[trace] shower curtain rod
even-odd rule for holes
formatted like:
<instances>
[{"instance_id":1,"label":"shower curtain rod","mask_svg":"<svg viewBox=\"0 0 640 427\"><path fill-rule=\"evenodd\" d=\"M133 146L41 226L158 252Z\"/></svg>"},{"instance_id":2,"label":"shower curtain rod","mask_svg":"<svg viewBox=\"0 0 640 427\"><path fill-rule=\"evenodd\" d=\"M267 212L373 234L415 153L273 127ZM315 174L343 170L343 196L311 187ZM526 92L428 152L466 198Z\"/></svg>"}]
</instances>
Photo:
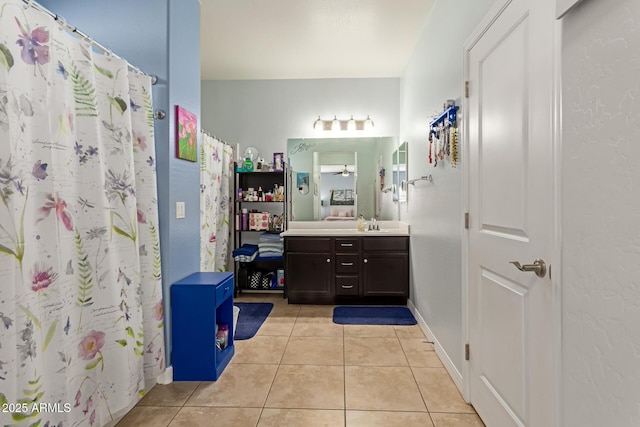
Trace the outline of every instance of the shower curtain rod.
<instances>
[{"instance_id":1,"label":"shower curtain rod","mask_svg":"<svg viewBox=\"0 0 640 427\"><path fill-rule=\"evenodd\" d=\"M76 34L83 39L88 42L93 46L97 48L107 55L120 59L126 62L128 67L134 71L147 76L151 77L152 86L156 84L158 80L158 76L146 73L139 68L135 66L128 61L112 52L112 51L96 41L86 34L75 27L69 24L60 16L50 11L38 3L31 0L21 0L25 3L25 7L31 7L47 14L51 16L52 18L66 29Z\"/></svg>"},{"instance_id":2,"label":"shower curtain rod","mask_svg":"<svg viewBox=\"0 0 640 427\"><path fill-rule=\"evenodd\" d=\"M226 145L231 146L229 147L236 148L232 144L225 141L215 135L208 132L203 129L200 129L202 133L203 133L221 142Z\"/></svg>"}]
</instances>

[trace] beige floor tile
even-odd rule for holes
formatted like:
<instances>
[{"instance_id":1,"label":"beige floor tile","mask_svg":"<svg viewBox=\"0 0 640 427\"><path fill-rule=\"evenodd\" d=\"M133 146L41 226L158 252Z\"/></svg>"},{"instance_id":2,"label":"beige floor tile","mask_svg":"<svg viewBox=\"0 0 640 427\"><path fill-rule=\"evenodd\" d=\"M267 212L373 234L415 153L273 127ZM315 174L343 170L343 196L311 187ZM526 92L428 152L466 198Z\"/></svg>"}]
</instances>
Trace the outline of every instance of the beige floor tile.
<instances>
[{"instance_id":1,"label":"beige floor tile","mask_svg":"<svg viewBox=\"0 0 640 427\"><path fill-rule=\"evenodd\" d=\"M429 414L425 412L401 412L379 411L352 411L346 410L346 427L433 427Z\"/></svg>"},{"instance_id":2,"label":"beige floor tile","mask_svg":"<svg viewBox=\"0 0 640 427\"><path fill-rule=\"evenodd\" d=\"M397 337L401 339L408 338L421 338L425 339L425 333L420 329L419 325L410 325L408 326L394 326L396 333Z\"/></svg>"},{"instance_id":3,"label":"beige floor tile","mask_svg":"<svg viewBox=\"0 0 640 427\"><path fill-rule=\"evenodd\" d=\"M273 308L268 317L297 317L300 310L300 306L281 304L274 304Z\"/></svg>"},{"instance_id":4,"label":"beige floor tile","mask_svg":"<svg viewBox=\"0 0 640 427\"><path fill-rule=\"evenodd\" d=\"M262 407L273 382L278 366L261 364L229 364L217 382L202 382L184 406L246 407Z\"/></svg>"},{"instance_id":5,"label":"beige floor tile","mask_svg":"<svg viewBox=\"0 0 640 427\"><path fill-rule=\"evenodd\" d=\"M412 368L415 378L429 410L431 412L475 413L474 409L464 401L455 384L447 372L445 368Z\"/></svg>"},{"instance_id":6,"label":"beige floor tile","mask_svg":"<svg viewBox=\"0 0 640 427\"><path fill-rule=\"evenodd\" d=\"M431 416L436 427L484 427L484 424L480 418L475 414L463 414L441 413L431 413Z\"/></svg>"},{"instance_id":7,"label":"beige floor tile","mask_svg":"<svg viewBox=\"0 0 640 427\"><path fill-rule=\"evenodd\" d=\"M344 411L340 410L319 410L297 409L276 409L264 408L257 427L279 427L283 426L300 427L336 427L344 425Z\"/></svg>"},{"instance_id":8,"label":"beige floor tile","mask_svg":"<svg viewBox=\"0 0 640 427\"><path fill-rule=\"evenodd\" d=\"M199 382L173 382L166 385L156 384L137 405L139 406L182 406L195 390L199 384Z\"/></svg>"},{"instance_id":9,"label":"beige floor tile","mask_svg":"<svg viewBox=\"0 0 640 427\"><path fill-rule=\"evenodd\" d=\"M326 337L291 337L287 345L282 359L281 364L320 365L344 365L344 353L343 348L344 346L342 338Z\"/></svg>"},{"instance_id":10,"label":"beige floor tile","mask_svg":"<svg viewBox=\"0 0 640 427\"><path fill-rule=\"evenodd\" d=\"M229 427L255 427L260 416L261 408L224 408L202 407L183 407L178 414L170 424L169 427L192 427L196 426Z\"/></svg>"},{"instance_id":11,"label":"beige floor tile","mask_svg":"<svg viewBox=\"0 0 640 427\"><path fill-rule=\"evenodd\" d=\"M180 409L177 407L165 407L143 406L137 406L128 412L126 416L115 425L118 427L167 427Z\"/></svg>"},{"instance_id":12,"label":"beige floor tile","mask_svg":"<svg viewBox=\"0 0 640 427\"><path fill-rule=\"evenodd\" d=\"M345 349L345 365L389 366L408 366L407 359L397 338L372 338L344 337Z\"/></svg>"},{"instance_id":13,"label":"beige floor tile","mask_svg":"<svg viewBox=\"0 0 640 427\"><path fill-rule=\"evenodd\" d=\"M334 305L302 305L298 314L298 318L310 318L308 319L321 318L332 319L333 315Z\"/></svg>"},{"instance_id":14,"label":"beige floor tile","mask_svg":"<svg viewBox=\"0 0 640 427\"><path fill-rule=\"evenodd\" d=\"M427 342L426 339L414 338L412 339L401 339L400 342L406 356L411 367L444 367L434 350L433 344Z\"/></svg>"},{"instance_id":15,"label":"beige floor tile","mask_svg":"<svg viewBox=\"0 0 640 427\"><path fill-rule=\"evenodd\" d=\"M259 364L279 364L280 362L289 338L285 336L259 336L257 335L247 340L235 341L235 353L231 361L232 364L248 363Z\"/></svg>"},{"instance_id":16,"label":"beige floor tile","mask_svg":"<svg viewBox=\"0 0 640 427\"><path fill-rule=\"evenodd\" d=\"M411 371L409 367L381 367L345 366L346 410L378 410L401 411L426 411L426 408Z\"/></svg>"},{"instance_id":17,"label":"beige floor tile","mask_svg":"<svg viewBox=\"0 0 640 427\"><path fill-rule=\"evenodd\" d=\"M274 408L320 409L344 409L344 371L342 366L285 365L280 365L266 402L265 407Z\"/></svg>"},{"instance_id":18,"label":"beige floor tile","mask_svg":"<svg viewBox=\"0 0 640 427\"><path fill-rule=\"evenodd\" d=\"M274 317L270 315L261 326L255 336L290 336L296 322L296 315L288 316L278 316Z\"/></svg>"},{"instance_id":19,"label":"beige floor tile","mask_svg":"<svg viewBox=\"0 0 640 427\"><path fill-rule=\"evenodd\" d=\"M321 318L307 318L301 319L299 316L290 336L295 336L299 337L303 336L310 337L343 337L343 326L333 323L331 319Z\"/></svg>"},{"instance_id":20,"label":"beige floor tile","mask_svg":"<svg viewBox=\"0 0 640 427\"><path fill-rule=\"evenodd\" d=\"M385 325L343 325L344 329L344 336L369 337L391 337L395 338L396 336L395 328L393 326Z\"/></svg>"}]
</instances>

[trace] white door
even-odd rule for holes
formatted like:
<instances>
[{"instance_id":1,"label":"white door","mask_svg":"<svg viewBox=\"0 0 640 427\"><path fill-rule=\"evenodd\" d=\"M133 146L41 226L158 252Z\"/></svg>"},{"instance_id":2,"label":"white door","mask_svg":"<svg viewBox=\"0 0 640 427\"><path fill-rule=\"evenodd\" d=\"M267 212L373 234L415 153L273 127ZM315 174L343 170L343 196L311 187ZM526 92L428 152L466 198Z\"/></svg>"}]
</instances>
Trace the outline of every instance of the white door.
<instances>
[{"instance_id":1,"label":"white door","mask_svg":"<svg viewBox=\"0 0 640 427\"><path fill-rule=\"evenodd\" d=\"M488 427L518 426L549 427L555 424L554 410L552 349L551 282L548 271L540 278L533 272L522 272L509 262L532 264L536 258L549 264L552 255L553 235L552 141L553 59L553 0L500 0L466 47L466 61L469 84L468 121L468 194L470 221L468 240L469 316L470 360L469 399Z\"/></svg>"}]
</instances>

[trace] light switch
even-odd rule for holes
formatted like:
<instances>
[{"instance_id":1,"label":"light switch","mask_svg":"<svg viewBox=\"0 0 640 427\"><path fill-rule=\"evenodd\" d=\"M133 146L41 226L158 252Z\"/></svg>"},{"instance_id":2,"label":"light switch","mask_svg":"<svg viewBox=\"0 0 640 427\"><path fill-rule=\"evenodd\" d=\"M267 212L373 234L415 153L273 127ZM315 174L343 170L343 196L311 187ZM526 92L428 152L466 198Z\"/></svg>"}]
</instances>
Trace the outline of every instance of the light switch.
<instances>
[{"instance_id":1,"label":"light switch","mask_svg":"<svg viewBox=\"0 0 640 427\"><path fill-rule=\"evenodd\" d=\"M176 202L176 219L184 219L185 217L185 202Z\"/></svg>"}]
</instances>

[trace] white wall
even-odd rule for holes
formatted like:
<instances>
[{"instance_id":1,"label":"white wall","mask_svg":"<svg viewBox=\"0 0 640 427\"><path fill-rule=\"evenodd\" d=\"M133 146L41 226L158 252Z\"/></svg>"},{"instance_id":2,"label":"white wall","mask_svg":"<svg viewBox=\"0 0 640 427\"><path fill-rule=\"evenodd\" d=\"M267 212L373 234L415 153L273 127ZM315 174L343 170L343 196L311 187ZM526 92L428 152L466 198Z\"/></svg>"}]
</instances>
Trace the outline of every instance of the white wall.
<instances>
[{"instance_id":1,"label":"white wall","mask_svg":"<svg viewBox=\"0 0 640 427\"><path fill-rule=\"evenodd\" d=\"M411 231L411 279L410 298L459 372L462 367L461 287L462 283L462 167L452 168L448 161L440 162L436 168L428 164L428 128L429 118L433 113L442 111L443 103L448 99L457 99L457 105L461 104L463 73L463 43L492 4L494 0L461 0L455 1L437 0L428 19L401 81L401 124L400 141L408 141L408 174L410 179L429 174L433 175L433 182L420 181L409 187L408 204L401 209L401 220L410 222Z\"/></svg>"},{"instance_id":2,"label":"white wall","mask_svg":"<svg viewBox=\"0 0 640 427\"><path fill-rule=\"evenodd\" d=\"M339 119L347 119L352 115L357 119L364 119L368 113L374 121L375 126L372 132L358 132L357 135L340 133L339 136L397 136L399 131L399 78L383 78L377 79L246 80L238 81L202 81L202 128L229 142L240 143L242 152L248 146L255 146L266 159L274 152L287 152L287 138L309 138L326 137L332 132L316 133L311 126L320 114L323 119L332 119L336 114Z\"/></svg>"},{"instance_id":3,"label":"white wall","mask_svg":"<svg viewBox=\"0 0 640 427\"><path fill-rule=\"evenodd\" d=\"M567 14L562 23L563 134L562 147L562 227L563 237L562 260L562 393L563 426L639 426L640 422L640 170L638 164L640 157L640 2L636 0L585 0Z\"/></svg>"}]
</instances>

